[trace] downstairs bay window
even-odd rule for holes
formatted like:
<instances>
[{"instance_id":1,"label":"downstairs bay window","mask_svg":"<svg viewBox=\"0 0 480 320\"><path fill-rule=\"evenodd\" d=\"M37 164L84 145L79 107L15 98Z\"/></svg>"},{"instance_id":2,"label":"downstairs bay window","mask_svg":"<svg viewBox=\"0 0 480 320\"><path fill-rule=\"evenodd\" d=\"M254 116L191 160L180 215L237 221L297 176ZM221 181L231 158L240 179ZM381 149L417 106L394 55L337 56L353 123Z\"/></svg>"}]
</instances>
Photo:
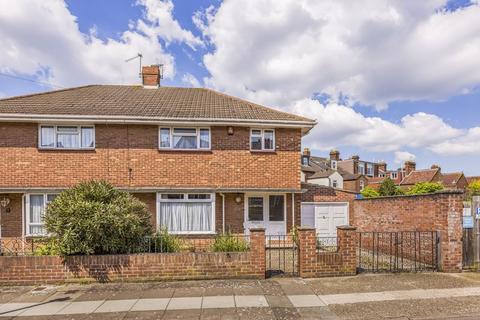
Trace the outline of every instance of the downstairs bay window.
<instances>
[{"instance_id":1,"label":"downstairs bay window","mask_svg":"<svg viewBox=\"0 0 480 320\"><path fill-rule=\"evenodd\" d=\"M215 194L193 193L160 193L157 196L158 207L157 205L157 222L158 228L165 228L169 233L180 234L192 234L213 233L215 230Z\"/></svg>"},{"instance_id":2,"label":"downstairs bay window","mask_svg":"<svg viewBox=\"0 0 480 320\"><path fill-rule=\"evenodd\" d=\"M41 236L46 235L46 231L44 225L43 219L47 205L54 200L57 195L55 194L27 194L25 197L25 221L26 227L25 234L28 236Z\"/></svg>"}]
</instances>

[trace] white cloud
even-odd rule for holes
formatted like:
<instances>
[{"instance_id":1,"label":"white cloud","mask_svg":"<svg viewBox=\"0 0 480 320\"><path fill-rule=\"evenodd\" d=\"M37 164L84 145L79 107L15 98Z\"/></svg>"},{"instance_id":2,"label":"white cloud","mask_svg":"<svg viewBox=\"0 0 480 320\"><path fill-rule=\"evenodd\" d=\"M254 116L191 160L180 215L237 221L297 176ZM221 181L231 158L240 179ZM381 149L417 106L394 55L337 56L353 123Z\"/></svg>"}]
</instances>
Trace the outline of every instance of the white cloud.
<instances>
[{"instance_id":1,"label":"white cloud","mask_svg":"<svg viewBox=\"0 0 480 320\"><path fill-rule=\"evenodd\" d=\"M226 0L215 10L209 8L206 13L197 13L194 17L195 23L215 48L214 52L204 55L204 63L211 75L206 82L212 87L262 103L285 106L316 93L325 93L336 97L341 94L349 97L349 101L373 105L378 109L385 108L391 101L416 100L438 100L471 91L480 84L480 66L478 59L480 52L480 7L478 3L453 11L441 10L447 0L432 0L416 1L394 0L349 1L345 0L246 0L242 1Z\"/></svg>"},{"instance_id":2,"label":"white cloud","mask_svg":"<svg viewBox=\"0 0 480 320\"><path fill-rule=\"evenodd\" d=\"M296 102L290 111L316 119L318 123L308 136L304 137L304 143L315 149L327 150L344 146L357 146L371 151L382 152L398 151L405 147L414 148L428 147L446 141L460 137L465 134L462 130L451 127L438 116L421 112L401 118L398 124L387 121L377 117L367 117L349 107L332 103L324 105L316 100L304 99Z\"/></svg>"},{"instance_id":3,"label":"white cloud","mask_svg":"<svg viewBox=\"0 0 480 320\"><path fill-rule=\"evenodd\" d=\"M192 87L201 87L200 83L196 77L189 73L185 73L182 78L182 82Z\"/></svg>"},{"instance_id":4,"label":"white cloud","mask_svg":"<svg viewBox=\"0 0 480 320\"><path fill-rule=\"evenodd\" d=\"M405 151L397 151L393 154L395 155L394 162L397 164L401 164L405 162L405 161L414 160L415 160L416 156L413 154L409 152Z\"/></svg>"},{"instance_id":5,"label":"white cloud","mask_svg":"<svg viewBox=\"0 0 480 320\"><path fill-rule=\"evenodd\" d=\"M147 24L142 21L139 21L139 29L153 36L158 36L165 40L168 43L175 41L184 42L193 49L198 46L202 46L203 44L201 40L193 35L191 31L183 29L178 22L173 17L173 10L174 6L171 0L138 0L137 3L146 7L145 15L147 20L152 23Z\"/></svg>"},{"instance_id":6,"label":"white cloud","mask_svg":"<svg viewBox=\"0 0 480 320\"><path fill-rule=\"evenodd\" d=\"M163 37L166 42L176 41L183 42L193 47L201 43L188 31L183 30L172 17L172 5L170 1L154 2L147 0L140 2L146 6L145 19L132 22L129 30L122 31L118 40L112 39L102 40L96 36L95 28L88 34L81 33L75 17L69 11L65 3L60 0L35 1L18 0L16 1L0 1L0 71L11 73L37 75L42 80L67 87L89 83L139 83L137 61L126 63L125 59L135 56L140 51L144 57L143 64L164 63L165 77L170 79L175 73L174 57L165 51L157 37Z\"/></svg>"},{"instance_id":7,"label":"white cloud","mask_svg":"<svg viewBox=\"0 0 480 320\"><path fill-rule=\"evenodd\" d=\"M449 140L431 146L428 148L434 152L441 154L453 156L458 155L471 155L475 154L480 155L480 127L475 127L469 129L466 133L458 138Z\"/></svg>"}]
</instances>

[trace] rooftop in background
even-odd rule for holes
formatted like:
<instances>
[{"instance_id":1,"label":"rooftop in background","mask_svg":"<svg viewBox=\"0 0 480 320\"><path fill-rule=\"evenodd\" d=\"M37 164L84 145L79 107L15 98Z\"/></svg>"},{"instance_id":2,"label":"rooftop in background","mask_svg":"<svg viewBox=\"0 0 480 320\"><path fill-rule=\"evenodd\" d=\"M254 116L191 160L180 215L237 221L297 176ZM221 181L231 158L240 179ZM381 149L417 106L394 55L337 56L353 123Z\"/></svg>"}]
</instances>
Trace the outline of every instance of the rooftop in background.
<instances>
[{"instance_id":1,"label":"rooftop in background","mask_svg":"<svg viewBox=\"0 0 480 320\"><path fill-rule=\"evenodd\" d=\"M417 170L413 171L408 175L405 177L401 183L401 185L413 185L420 182L428 182L432 181L435 176L440 170L441 169L436 168L434 169L429 169Z\"/></svg>"},{"instance_id":2,"label":"rooftop in background","mask_svg":"<svg viewBox=\"0 0 480 320\"><path fill-rule=\"evenodd\" d=\"M189 88L161 87L153 89L148 89L138 85L133 86L115 85L91 85L86 86L8 98L0 100L0 118L34 118L31 116L49 116L71 118L89 117L93 119L113 118L122 119L126 118L144 121L153 120L157 121L170 120L179 120L242 121L246 122L261 121L269 123L278 123L291 124L310 127L316 124L314 120L269 108L212 90L201 88Z\"/></svg>"}]
</instances>

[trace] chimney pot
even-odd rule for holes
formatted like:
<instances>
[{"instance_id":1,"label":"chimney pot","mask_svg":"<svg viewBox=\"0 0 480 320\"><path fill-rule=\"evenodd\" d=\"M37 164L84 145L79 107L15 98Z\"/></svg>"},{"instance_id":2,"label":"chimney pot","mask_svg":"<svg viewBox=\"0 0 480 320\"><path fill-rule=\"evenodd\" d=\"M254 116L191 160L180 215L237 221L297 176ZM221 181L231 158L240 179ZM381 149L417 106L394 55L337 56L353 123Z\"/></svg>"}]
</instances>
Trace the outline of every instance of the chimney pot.
<instances>
[{"instance_id":1,"label":"chimney pot","mask_svg":"<svg viewBox=\"0 0 480 320\"><path fill-rule=\"evenodd\" d=\"M351 159L358 161L360 158L358 155L355 155L351 156Z\"/></svg>"},{"instance_id":2,"label":"chimney pot","mask_svg":"<svg viewBox=\"0 0 480 320\"><path fill-rule=\"evenodd\" d=\"M149 66L143 66L142 69L142 81L143 87L148 88L158 88L160 85L160 66L158 65L153 65Z\"/></svg>"},{"instance_id":3,"label":"chimney pot","mask_svg":"<svg viewBox=\"0 0 480 320\"><path fill-rule=\"evenodd\" d=\"M431 167L431 169L437 169L441 170L441 167L437 164L433 164Z\"/></svg>"},{"instance_id":4,"label":"chimney pot","mask_svg":"<svg viewBox=\"0 0 480 320\"><path fill-rule=\"evenodd\" d=\"M340 152L337 150L331 150L329 156L330 154L330 160L334 160L339 161L340 159Z\"/></svg>"}]
</instances>

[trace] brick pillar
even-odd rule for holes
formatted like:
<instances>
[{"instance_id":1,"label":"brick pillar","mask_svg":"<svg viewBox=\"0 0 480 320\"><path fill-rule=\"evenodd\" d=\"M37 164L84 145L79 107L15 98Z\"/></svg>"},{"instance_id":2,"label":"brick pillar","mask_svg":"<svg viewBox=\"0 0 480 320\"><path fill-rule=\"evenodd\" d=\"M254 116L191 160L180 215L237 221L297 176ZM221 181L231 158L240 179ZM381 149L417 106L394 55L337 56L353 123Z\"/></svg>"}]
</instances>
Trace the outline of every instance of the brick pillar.
<instances>
[{"instance_id":1,"label":"brick pillar","mask_svg":"<svg viewBox=\"0 0 480 320\"><path fill-rule=\"evenodd\" d=\"M316 276L317 253L316 248L316 232L315 228L307 227L299 227L298 230L299 261L299 276L303 278L308 278Z\"/></svg>"},{"instance_id":2,"label":"brick pillar","mask_svg":"<svg viewBox=\"0 0 480 320\"><path fill-rule=\"evenodd\" d=\"M356 227L348 226L337 226L338 249L338 253L342 256L342 265L340 270L342 274L356 274L357 266L357 247L358 245L356 233Z\"/></svg>"},{"instance_id":3,"label":"brick pillar","mask_svg":"<svg viewBox=\"0 0 480 320\"><path fill-rule=\"evenodd\" d=\"M250 244L251 258L251 262L254 266L255 270L255 275L260 279L265 279L266 267L266 255L265 248L266 244L265 233L265 228L251 228L250 231Z\"/></svg>"},{"instance_id":4,"label":"brick pillar","mask_svg":"<svg viewBox=\"0 0 480 320\"><path fill-rule=\"evenodd\" d=\"M446 211L446 228L440 232L440 252L439 267L442 272L462 272L463 256L463 244L462 240L463 234L462 216L463 212L463 202L464 198L463 194L450 194L442 197L440 200L441 204L440 209Z\"/></svg>"}]
</instances>

